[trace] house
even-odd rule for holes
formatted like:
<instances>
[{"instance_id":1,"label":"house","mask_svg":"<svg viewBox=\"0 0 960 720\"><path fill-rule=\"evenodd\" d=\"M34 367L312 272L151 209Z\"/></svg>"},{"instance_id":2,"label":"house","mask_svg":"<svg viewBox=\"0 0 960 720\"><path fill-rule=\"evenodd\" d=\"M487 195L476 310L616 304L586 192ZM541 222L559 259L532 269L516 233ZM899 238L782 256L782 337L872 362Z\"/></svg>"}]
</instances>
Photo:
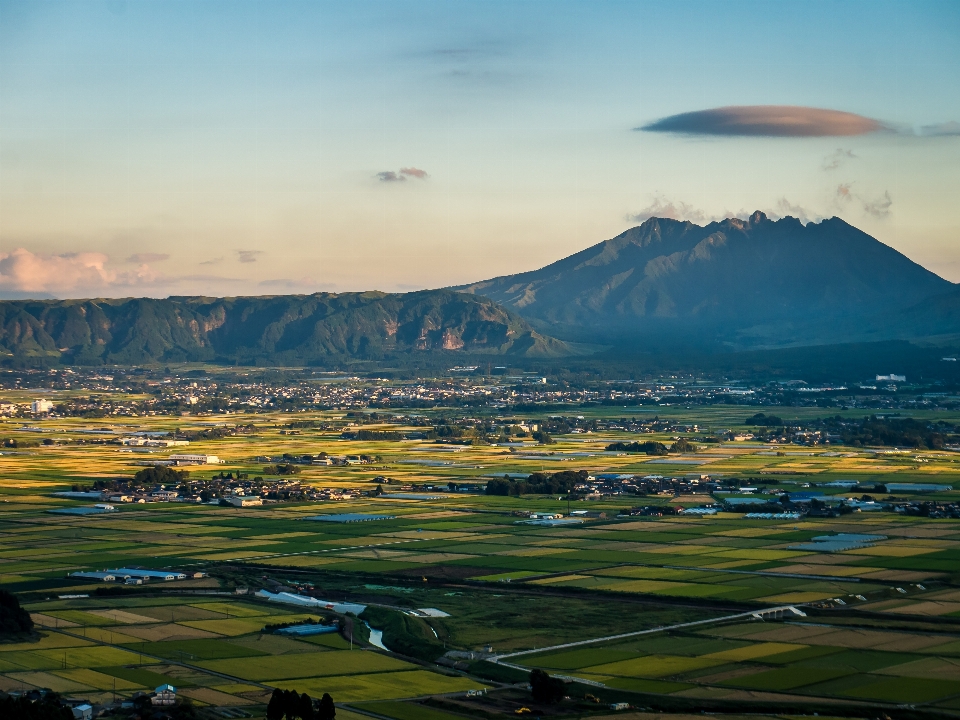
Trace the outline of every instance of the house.
<instances>
[{"instance_id":1,"label":"house","mask_svg":"<svg viewBox=\"0 0 960 720\"><path fill-rule=\"evenodd\" d=\"M176 702L176 696L177 690L174 686L167 684L156 687L155 694L151 699L151 704L157 706L173 706Z\"/></svg>"},{"instance_id":2,"label":"house","mask_svg":"<svg viewBox=\"0 0 960 720\"><path fill-rule=\"evenodd\" d=\"M92 720L93 716L93 709L90 704L84 703L85 704L78 705L72 708L73 717L77 720Z\"/></svg>"}]
</instances>

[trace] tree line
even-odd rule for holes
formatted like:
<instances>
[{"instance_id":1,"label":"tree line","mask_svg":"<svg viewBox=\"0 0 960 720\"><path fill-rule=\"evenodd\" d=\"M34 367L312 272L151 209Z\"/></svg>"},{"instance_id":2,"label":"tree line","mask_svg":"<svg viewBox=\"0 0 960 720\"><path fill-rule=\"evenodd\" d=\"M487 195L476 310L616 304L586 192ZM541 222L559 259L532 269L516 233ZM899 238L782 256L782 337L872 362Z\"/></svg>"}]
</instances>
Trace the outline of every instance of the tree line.
<instances>
[{"instance_id":1,"label":"tree line","mask_svg":"<svg viewBox=\"0 0 960 720\"><path fill-rule=\"evenodd\" d=\"M336 708L333 700L329 693L324 693L320 700L314 700L306 693L300 694L295 690L284 690L276 688L273 692L266 711L266 720L330 720L334 720L336 716Z\"/></svg>"},{"instance_id":2,"label":"tree line","mask_svg":"<svg viewBox=\"0 0 960 720\"><path fill-rule=\"evenodd\" d=\"M494 478L488 481L486 488L486 495L509 496L517 496L525 494L552 494L572 492L576 485L586 482L589 473L583 469L579 471L563 471L551 474L539 473L533 473L524 479L517 479L508 477L500 478Z\"/></svg>"}]
</instances>

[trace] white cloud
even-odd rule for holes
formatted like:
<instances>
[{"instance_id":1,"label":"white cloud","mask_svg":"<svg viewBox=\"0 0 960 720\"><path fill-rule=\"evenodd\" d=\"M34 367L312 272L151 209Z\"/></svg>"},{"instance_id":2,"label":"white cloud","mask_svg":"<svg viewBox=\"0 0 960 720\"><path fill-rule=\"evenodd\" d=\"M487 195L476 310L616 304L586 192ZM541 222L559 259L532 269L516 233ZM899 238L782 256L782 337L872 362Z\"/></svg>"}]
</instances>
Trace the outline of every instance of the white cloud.
<instances>
[{"instance_id":1,"label":"white cloud","mask_svg":"<svg viewBox=\"0 0 960 720\"><path fill-rule=\"evenodd\" d=\"M7 253L0 253L0 292L49 294L57 296L66 296L81 293L93 294L117 288L129 288L156 283L159 277L145 262L135 269L119 272L107 266L109 259L104 253L90 252L55 254L36 254L22 247Z\"/></svg>"},{"instance_id":2,"label":"white cloud","mask_svg":"<svg viewBox=\"0 0 960 720\"><path fill-rule=\"evenodd\" d=\"M627 215L627 221L641 223L653 217L672 219L682 221L690 221L696 223L701 223L711 219L702 211L684 202L668 200L658 195L649 205L636 213Z\"/></svg>"}]
</instances>

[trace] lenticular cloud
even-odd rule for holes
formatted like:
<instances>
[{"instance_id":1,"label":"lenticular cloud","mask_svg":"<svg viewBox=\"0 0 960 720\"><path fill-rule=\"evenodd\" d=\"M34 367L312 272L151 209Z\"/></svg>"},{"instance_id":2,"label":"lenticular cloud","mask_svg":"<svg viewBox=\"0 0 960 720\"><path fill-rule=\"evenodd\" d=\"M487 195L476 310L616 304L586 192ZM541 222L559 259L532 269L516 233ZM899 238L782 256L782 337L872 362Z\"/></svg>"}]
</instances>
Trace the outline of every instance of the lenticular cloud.
<instances>
[{"instance_id":1,"label":"lenticular cloud","mask_svg":"<svg viewBox=\"0 0 960 720\"><path fill-rule=\"evenodd\" d=\"M852 113L840 111L796 106L731 106L679 114L667 117L637 129L645 131L701 135L778 137L815 137L863 135L883 129L882 124L876 120Z\"/></svg>"}]
</instances>

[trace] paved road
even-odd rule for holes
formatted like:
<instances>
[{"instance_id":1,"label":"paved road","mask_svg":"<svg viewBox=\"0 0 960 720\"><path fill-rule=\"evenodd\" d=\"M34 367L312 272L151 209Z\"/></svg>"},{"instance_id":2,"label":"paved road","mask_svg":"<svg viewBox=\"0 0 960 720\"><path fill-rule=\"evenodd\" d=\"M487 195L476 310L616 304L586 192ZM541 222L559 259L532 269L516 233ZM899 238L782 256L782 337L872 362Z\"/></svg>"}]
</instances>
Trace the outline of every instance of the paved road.
<instances>
[{"instance_id":1,"label":"paved road","mask_svg":"<svg viewBox=\"0 0 960 720\"><path fill-rule=\"evenodd\" d=\"M523 667L502 662L504 658L513 658L531 654L548 652L608 641L679 629L731 620L740 619L761 615L790 612L800 616L805 615L794 606L777 606L720 617L677 624L669 626L661 626L650 629L561 644L547 647L492 656L488 660L495 663L520 669L527 669Z\"/></svg>"}]
</instances>

